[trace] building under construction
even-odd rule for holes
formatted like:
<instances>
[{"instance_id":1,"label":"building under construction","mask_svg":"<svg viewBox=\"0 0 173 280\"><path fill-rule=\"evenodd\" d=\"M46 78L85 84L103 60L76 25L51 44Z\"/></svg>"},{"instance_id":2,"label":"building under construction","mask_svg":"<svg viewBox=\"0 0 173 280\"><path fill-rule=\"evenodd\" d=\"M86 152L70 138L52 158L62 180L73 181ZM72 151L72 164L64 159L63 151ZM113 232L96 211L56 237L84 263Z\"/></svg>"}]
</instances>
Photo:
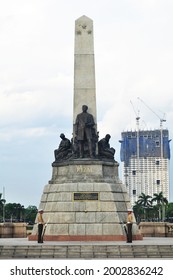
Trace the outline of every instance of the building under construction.
<instances>
[{"instance_id":1,"label":"building under construction","mask_svg":"<svg viewBox=\"0 0 173 280\"><path fill-rule=\"evenodd\" d=\"M121 160L123 163L123 180L128 192L129 193L132 205L136 202L141 194L149 195L153 197L153 193L159 193L162 191L164 196L169 200L169 166L170 156L169 133L167 129L160 129L156 130L146 130L128 131L121 134L122 138L120 142L121 144Z\"/></svg>"}]
</instances>

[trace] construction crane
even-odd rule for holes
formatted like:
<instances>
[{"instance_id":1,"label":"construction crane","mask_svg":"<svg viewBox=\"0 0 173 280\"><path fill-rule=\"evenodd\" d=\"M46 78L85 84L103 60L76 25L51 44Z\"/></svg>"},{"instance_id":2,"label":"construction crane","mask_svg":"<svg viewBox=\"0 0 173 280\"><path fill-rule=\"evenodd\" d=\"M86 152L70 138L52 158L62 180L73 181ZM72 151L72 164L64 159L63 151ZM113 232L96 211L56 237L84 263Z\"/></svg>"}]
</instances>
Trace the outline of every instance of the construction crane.
<instances>
[{"instance_id":1,"label":"construction crane","mask_svg":"<svg viewBox=\"0 0 173 280\"><path fill-rule=\"evenodd\" d=\"M139 176L139 168L140 170L139 165L139 119L140 121L139 113L139 109L137 113L135 109L135 108L131 100L130 101L130 102L133 108L134 112L136 116L136 120L137 134L137 139L136 137L137 143L136 141L137 145L136 144L137 150L136 149L137 158L137 169L136 167L137 171L136 169L137 175L137 179L136 186L137 184L135 191L136 189L136 199L138 195L138 194L140 194L141 192ZM138 192L138 193L137 195L137 190Z\"/></svg>"},{"instance_id":2,"label":"construction crane","mask_svg":"<svg viewBox=\"0 0 173 280\"><path fill-rule=\"evenodd\" d=\"M147 105L142 99L138 97L139 100L152 112L159 118L160 122L160 128L162 128L163 124L163 122L166 122L166 119L164 118L160 118L160 116ZM165 112L164 115L165 117Z\"/></svg>"},{"instance_id":3,"label":"construction crane","mask_svg":"<svg viewBox=\"0 0 173 280\"><path fill-rule=\"evenodd\" d=\"M133 104L131 100L130 101L130 102L133 108L134 112L136 116L136 120L137 130L139 130L139 122L140 118L139 115L139 111L138 109L138 113L137 113Z\"/></svg>"},{"instance_id":4,"label":"construction crane","mask_svg":"<svg viewBox=\"0 0 173 280\"><path fill-rule=\"evenodd\" d=\"M164 118L162 118L147 105L142 99L138 97L139 100L153 113L159 118L160 122L160 148L161 162L160 160L161 164L161 176L162 190L163 192L163 122L166 122L166 119ZM163 219L164 217L164 213L162 218ZM165 112L164 115L162 116L165 116Z\"/></svg>"},{"instance_id":5,"label":"construction crane","mask_svg":"<svg viewBox=\"0 0 173 280\"><path fill-rule=\"evenodd\" d=\"M160 116L151 109L142 99L138 97L139 100L152 112L159 118L160 122L160 131L161 145L160 143L161 151L161 160L163 157L163 122L166 122L166 119L164 118L160 118ZM164 115L165 117L165 112Z\"/></svg>"}]
</instances>

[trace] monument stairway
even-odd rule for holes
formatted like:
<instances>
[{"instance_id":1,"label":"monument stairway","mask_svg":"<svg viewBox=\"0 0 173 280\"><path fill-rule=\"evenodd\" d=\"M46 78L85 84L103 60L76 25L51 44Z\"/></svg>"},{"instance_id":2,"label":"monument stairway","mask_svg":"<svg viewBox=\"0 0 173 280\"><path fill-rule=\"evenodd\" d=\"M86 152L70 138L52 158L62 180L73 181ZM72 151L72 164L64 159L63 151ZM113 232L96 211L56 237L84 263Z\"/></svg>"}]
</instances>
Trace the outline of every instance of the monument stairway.
<instances>
[{"instance_id":1,"label":"monument stairway","mask_svg":"<svg viewBox=\"0 0 173 280\"><path fill-rule=\"evenodd\" d=\"M33 245L24 245L18 246L0 245L0 259L106 259L108 258L113 259L117 259L124 258L122 259L144 258L142 259L149 258L173 258L173 245L135 245L131 244L115 245L103 245L102 243L96 246L93 242L93 245L89 244L71 245L49 245L45 244Z\"/></svg>"}]
</instances>

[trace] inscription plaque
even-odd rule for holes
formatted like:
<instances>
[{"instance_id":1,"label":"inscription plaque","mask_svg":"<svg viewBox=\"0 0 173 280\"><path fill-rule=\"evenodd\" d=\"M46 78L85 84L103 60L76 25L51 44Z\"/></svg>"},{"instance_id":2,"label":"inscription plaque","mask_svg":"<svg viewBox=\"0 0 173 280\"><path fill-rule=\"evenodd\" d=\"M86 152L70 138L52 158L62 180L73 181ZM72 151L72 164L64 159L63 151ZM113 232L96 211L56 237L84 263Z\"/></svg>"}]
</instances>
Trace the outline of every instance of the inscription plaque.
<instances>
[{"instance_id":1,"label":"inscription plaque","mask_svg":"<svg viewBox=\"0 0 173 280\"><path fill-rule=\"evenodd\" d=\"M98 193L91 193L85 192L87 193L83 192L76 192L78 193L74 193L74 200L98 200Z\"/></svg>"},{"instance_id":2,"label":"inscription plaque","mask_svg":"<svg viewBox=\"0 0 173 280\"><path fill-rule=\"evenodd\" d=\"M76 166L76 172L79 173L87 173L88 174L93 172L92 169L92 167L90 166L86 166L78 165L80 166Z\"/></svg>"}]
</instances>

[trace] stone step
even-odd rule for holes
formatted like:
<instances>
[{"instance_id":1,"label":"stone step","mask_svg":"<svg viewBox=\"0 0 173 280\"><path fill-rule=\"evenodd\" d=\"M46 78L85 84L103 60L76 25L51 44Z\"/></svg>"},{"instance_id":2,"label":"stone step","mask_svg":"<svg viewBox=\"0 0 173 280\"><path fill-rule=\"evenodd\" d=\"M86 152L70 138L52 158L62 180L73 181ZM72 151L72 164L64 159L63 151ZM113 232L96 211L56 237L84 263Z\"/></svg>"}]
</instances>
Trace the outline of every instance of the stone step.
<instances>
[{"instance_id":1,"label":"stone step","mask_svg":"<svg viewBox=\"0 0 173 280\"><path fill-rule=\"evenodd\" d=\"M23 259L30 258L41 259L39 258L52 259L52 258L59 259L89 259L93 258L97 259L116 258L116 259L123 258L173 258L173 245L114 245L110 246L110 245L104 246L106 245L92 245L94 246L88 245L51 245L48 246L43 244L27 246L7 246L9 245L0 246L0 259L17 259L21 258Z\"/></svg>"}]
</instances>

